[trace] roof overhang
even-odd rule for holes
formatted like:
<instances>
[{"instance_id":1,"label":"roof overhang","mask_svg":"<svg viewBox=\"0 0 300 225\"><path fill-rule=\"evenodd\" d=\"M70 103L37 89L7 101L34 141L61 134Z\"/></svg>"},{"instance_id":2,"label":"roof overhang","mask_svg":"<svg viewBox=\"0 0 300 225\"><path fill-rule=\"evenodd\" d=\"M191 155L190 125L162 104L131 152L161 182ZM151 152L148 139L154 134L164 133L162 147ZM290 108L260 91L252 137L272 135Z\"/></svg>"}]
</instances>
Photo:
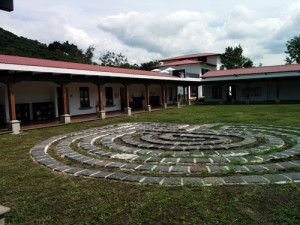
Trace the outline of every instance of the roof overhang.
<instances>
[{"instance_id":1,"label":"roof overhang","mask_svg":"<svg viewBox=\"0 0 300 225\"><path fill-rule=\"evenodd\" d=\"M191 83L195 82L199 83L200 80L195 78L181 78L169 76L157 76L143 75L123 73L105 72L86 70L75 69L59 68L50 67L34 66L23 65L11 64L0 63L0 71L23 72L31 72L37 76L40 74L47 74L51 73L55 76L64 75L68 74L74 76L81 76L83 75L87 77L90 76L90 77L117 78L123 78L151 80L163 81L182 82L186 83L187 82L191 82Z\"/></svg>"},{"instance_id":2,"label":"roof overhang","mask_svg":"<svg viewBox=\"0 0 300 225\"><path fill-rule=\"evenodd\" d=\"M236 81L243 81L254 80L271 79L275 79L294 78L300 77L300 71L292 71L290 72L286 72L270 73L252 74L244 75L240 75L236 74L228 76L221 76L211 77L201 78L201 83L208 83L213 82L211 83L220 82L224 82L229 81L227 82Z\"/></svg>"}]
</instances>

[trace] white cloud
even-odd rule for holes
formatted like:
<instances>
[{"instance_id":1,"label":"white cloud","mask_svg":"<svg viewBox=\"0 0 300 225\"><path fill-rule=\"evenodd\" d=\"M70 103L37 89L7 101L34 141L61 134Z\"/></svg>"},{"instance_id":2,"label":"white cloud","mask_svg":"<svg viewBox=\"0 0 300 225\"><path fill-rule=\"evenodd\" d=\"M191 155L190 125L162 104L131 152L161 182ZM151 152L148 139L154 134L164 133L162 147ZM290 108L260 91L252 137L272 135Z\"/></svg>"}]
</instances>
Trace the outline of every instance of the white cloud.
<instances>
[{"instance_id":1,"label":"white cloud","mask_svg":"<svg viewBox=\"0 0 300 225\"><path fill-rule=\"evenodd\" d=\"M146 49L148 52L161 53L164 57L175 56L183 54L202 52L213 52L222 53L227 46L234 46L241 44L244 49L244 53L258 64L260 62L267 65L274 64L284 64L284 58L285 44L290 34L295 32L295 28L299 25L300 11L294 10L292 16L287 17L284 12L277 17L266 17L259 12L238 5L224 17L220 17L212 12L203 12L177 11L172 13L168 13L164 11L143 13L133 12L108 17L100 21L98 28L113 36L122 43L127 46ZM270 58L270 53L276 54L271 61Z\"/></svg>"},{"instance_id":2,"label":"white cloud","mask_svg":"<svg viewBox=\"0 0 300 225\"><path fill-rule=\"evenodd\" d=\"M286 41L299 34L300 20L300 2L291 0L284 2L277 0L257 1L259 0L247 1L229 0L224 3L214 0L200 4L198 0L189 0L188 5L185 1L170 0L162 1L154 0L143 4L135 0L130 0L128 4L118 0L108 3L102 3L86 4L81 1L73 0L60 1L56 0L44 2L36 0L30 0L26 1L16 0L14 13L0 13L0 26L14 33L31 39L35 39L47 44L56 41L63 42L67 40L79 46L79 48L85 49L90 45L94 45L96 49L95 54L95 59L108 51L121 52L127 56L131 63L139 63L147 61L185 54L203 52L213 52L222 53L227 46L234 46L241 44L244 49L244 54L254 60L257 65L261 61L264 65L283 64L285 57L284 53Z\"/></svg>"}]
</instances>

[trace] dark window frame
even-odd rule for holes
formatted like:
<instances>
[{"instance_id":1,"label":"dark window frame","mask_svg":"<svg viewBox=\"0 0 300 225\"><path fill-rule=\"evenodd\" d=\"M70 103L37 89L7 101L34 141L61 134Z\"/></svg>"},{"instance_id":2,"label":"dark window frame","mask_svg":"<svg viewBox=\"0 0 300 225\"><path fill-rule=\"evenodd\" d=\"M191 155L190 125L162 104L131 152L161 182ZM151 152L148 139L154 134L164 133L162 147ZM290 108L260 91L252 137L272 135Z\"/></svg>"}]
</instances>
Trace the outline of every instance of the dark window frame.
<instances>
[{"instance_id":1,"label":"dark window frame","mask_svg":"<svg viewBox=\"0 0 300 225\"><path fill-rule=\"evenodd\" d=\"M111 87L105 87L105 94L106 102L106 106L112 106L114 105L113 94L113 88Z\"/></svg>"},{"instance_id":2,"label":"dark window frame","mask_svg":"<svg viewBox=\"0 0 300 225\"><path fill-rule=\"evenodd\" d=\"M79 88L80 96L80 107L83 108L90 107L90 101L89 92L89 88L87 87L81 87Z\"/></svg>"}]
</instances>

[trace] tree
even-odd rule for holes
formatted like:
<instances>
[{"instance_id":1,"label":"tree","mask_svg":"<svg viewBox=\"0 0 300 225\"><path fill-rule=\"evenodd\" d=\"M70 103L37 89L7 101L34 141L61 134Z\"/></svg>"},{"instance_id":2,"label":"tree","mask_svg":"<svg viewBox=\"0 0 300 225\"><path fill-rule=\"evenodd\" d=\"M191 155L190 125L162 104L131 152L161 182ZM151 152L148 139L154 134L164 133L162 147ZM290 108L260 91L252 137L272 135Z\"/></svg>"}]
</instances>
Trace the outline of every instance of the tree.
<instances>
[{"instance_id":1,"label":"tree","mask_svg":"<svg viewBox=\"0 0 300 225\"><path fill-rule=\"evenodd\" d=\"M228 69L246 68L253 67L253 61L249 58L247 58L243 56L243 49L240 44L239 46L232 48L234 47L230 47L230 46L225 49L225 53L221 54L221 60L225 67Z\"/></svg>"},{"instance_id":2,"label":"tree","mask_svg":"<svg viewBox=\"0 0 300 225\"><path fill-rule=\"evenodd\" d=\"M286 48L287 46L287 51L285 51L286 54L290 54L288 55L290 56L286 57L286 63L289 64L296 63L300 63L300 35L298 36L296 36L292 39L288 41L287 40Z\"/></svg>"},{"instance_id":3,"label":"tree","mask_svg":"<svg viewBox=\"0 0 300 225\"><path fill-rule=\"evenodd\" d=\"M158 65L160 64L158 60L154 60L156 61L151 61L143 63L142 62L140 68L141 70L145 70L149 71L153 70L153 67Z\"/></svg>"},{"instance_id":4,"label":"tree","mask_svg":"<svg viewBox=\"0 0 300 225\"><path fill-rule=\"evenodd\" d=\"M129 64L126 56L121 53L117 54L116 54L113 52L108 51L108 52L101 56L99 59L101 61L100 65L105 66L117 67L128 68L130 67L130 64Z\"/></svg>"}]
</instances>

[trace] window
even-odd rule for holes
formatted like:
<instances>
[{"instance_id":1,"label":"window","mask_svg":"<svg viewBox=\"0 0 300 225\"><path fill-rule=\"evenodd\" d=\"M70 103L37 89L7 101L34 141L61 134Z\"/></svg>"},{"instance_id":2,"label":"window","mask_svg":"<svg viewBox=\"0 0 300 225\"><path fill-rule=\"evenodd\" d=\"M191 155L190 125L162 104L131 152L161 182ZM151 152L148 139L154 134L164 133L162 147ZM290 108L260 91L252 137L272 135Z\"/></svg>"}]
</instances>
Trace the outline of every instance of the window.
<instances>
[{"instance_id":1,"label":"window","mask_svg":"<svg viewBox=\"0 0 300 225\"><path fill-rule=\"evenodd\" d=\"M86 107L90 107L89 91L88 87L80 87L80 107L82 108Z\"/></svg>"},{"instance_id":2,"label":"window","mask_svg":"<svg viewBox=\"0 0 300 225\"><path fill-rule=\"evenodd\" d=\"M105 88L106 102L106 106L112 106L113 104L113 91L112 87L107 87Z\"/></svg>"},{"instance_id":3,"label":"window","mask_svg":"<svg viewBox=\"0 0 300 225\"><path fill-rule=\"evenodd\" d=\"M203 69L200 71L202 71L202 75L203 75L211 70L205 69L201 68Z\"/></svg>"},{"instance_id":4,"label":"window","mask_svg":"<svg viewBox=\"0 0 300 225\"><path fill-rule=\"evenodd\" d=\"M184 78L185 76L185 70L173 70L173 76L178 76L176 77Z\"/></svg>"},{"instance_id":5,"label":"window","mask_svg":"<svg viewBox=\"0 0 300 225\"><path fill-rule=\"evenodd\" d=\"M222 86L218 85L219 86L213 86L212 89L212 98L215 99L222 99Z\"/></svg>"}]
</instances>

